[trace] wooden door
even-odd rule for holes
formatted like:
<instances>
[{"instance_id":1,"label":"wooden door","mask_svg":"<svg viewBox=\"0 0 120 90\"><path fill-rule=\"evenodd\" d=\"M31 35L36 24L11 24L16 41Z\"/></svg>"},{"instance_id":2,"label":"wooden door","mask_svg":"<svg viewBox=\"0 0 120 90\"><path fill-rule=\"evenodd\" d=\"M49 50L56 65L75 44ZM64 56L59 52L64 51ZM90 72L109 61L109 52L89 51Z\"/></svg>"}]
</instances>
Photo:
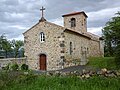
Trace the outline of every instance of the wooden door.
<instances>
[{"instance_id":1,"label":"wooden door","mask_svg":"<svg viewBox=\"0 0 120 90\"><path fill-rule=\"evenodd\" d=\"M46 70L46 55L42 54L40 56L40 70Z\"/></svg>"}]
</instances>

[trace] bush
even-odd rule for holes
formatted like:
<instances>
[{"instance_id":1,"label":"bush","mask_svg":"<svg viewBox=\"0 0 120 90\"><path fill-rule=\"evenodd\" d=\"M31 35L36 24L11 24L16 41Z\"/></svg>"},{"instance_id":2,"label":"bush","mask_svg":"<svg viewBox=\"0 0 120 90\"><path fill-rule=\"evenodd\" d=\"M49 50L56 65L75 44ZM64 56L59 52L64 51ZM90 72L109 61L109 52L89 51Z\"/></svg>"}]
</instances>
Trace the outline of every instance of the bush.
<instances>
[{"instance_id":1,"label":"bush","mask_svg":"<svg viewBox=\"0 0 120 90\"><path fill-rule=\"evenodd\" d=\"M24 64L22 64L21 69L22 70L28 70L28 65Z\"/></svg>"},{"instance_id":2,"label":"bush","mask_svg":"<svg viewBox=\"0 0 120 90\"><path fill-rule=\"evenodd\" d=\"M19 69L19 68L18 64L13 64L11 67L11 69L15 71Z\"/></svg>"},{"instance_id":3,"label":"bush","mask_svg":"<svg viewBox=\"0 0 120 90\"><path fill-rule=\"evenodd\" d=\"M115 57L116 65L119 66L120 66L120 44L118 44L116 48Z\"/></svg>"},{"instance_id":4,"label":"bush","mask_svg":"<svg viewBox=\"0 0 120 90\"><path fill-rule=\"evenodd\" d=\"M10 64L9 64L4 67L1 68L4 70L9 70L9 68Z\"/></svg>"}]
</instances>

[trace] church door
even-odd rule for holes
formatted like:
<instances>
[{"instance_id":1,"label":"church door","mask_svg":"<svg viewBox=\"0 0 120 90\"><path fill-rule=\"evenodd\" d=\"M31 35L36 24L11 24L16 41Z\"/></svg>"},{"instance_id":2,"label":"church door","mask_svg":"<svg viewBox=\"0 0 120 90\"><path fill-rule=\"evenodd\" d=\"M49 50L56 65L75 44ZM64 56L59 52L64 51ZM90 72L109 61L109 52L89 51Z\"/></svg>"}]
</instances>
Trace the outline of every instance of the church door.
<instances>
[{"instance_id":1,"label":"church door","mask_svg":"<svg viewBox=\"0 0 120 90\"><path fill-rule=\"evenodd\" d=\"M46 55L45 54L41 54L40 57L40 70L46 70Z\"/></svg>"}]
</instances>

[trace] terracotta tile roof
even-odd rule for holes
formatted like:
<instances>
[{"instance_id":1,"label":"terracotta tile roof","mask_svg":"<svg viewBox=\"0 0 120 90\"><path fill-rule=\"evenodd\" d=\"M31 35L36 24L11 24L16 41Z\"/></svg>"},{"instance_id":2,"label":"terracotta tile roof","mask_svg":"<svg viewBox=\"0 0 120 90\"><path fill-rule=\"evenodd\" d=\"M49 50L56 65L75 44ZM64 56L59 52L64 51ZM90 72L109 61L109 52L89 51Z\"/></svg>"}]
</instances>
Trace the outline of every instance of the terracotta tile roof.
<instances>
[{"instance_id":1,"label":"terracotta tile roof","mask_svg":"<svg viewBox=\"0 0 120 90\"><path fill-rule=\"evenodd\" d=\"M86 12L83 11L79 12L75 12L63 15L62 16L62 17L74 15L80 14L84 14L87 18L88 16L84 13Z\"/></svg>"},{"instance_id":2,"label":"terracotta tile roof","mask_svg":"<svg viewBox=\"0 0 120 90\"><path fill-rule=\"evenodd\" d=\"M66 28L65 31L69 31L73 33L75 33L79 35L87 38L95 41L99 41L99 39L100 37L94 34L87 32L83 32L77 31L70 29Z\"/></svg>"},{"instance_id":3,"label":"terracotta tile roof","mask_svg":"<svg viewBox=\"0 0 120 90\"><path fill-rule=\"evenodd\" d=\"M69 31L73 33L75 33L84 37L91 39L92 38L88 35L84 33L80 32L70 29L67 29L66 27L65 31Z\"/></svg>"}]
</instances>

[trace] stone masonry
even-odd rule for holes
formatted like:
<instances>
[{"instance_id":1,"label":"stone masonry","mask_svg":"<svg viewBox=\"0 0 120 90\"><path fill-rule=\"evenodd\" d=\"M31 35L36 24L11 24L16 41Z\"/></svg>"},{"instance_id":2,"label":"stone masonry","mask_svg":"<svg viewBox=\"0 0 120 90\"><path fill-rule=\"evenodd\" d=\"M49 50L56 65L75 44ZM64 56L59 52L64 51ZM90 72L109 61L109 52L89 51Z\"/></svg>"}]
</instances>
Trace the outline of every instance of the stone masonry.
<instances>
[{"instance_id":1,"label":"stone masonry","mask_svg":"<svg viewBox=\"0 0 120 90\"><path fill-rule=\"evenodd\" d=\"M45 54L46 56L46 65L47 71L52 70L56 70L71 66L78 65L85 65L88 61L88 59L86 58L93 56L91 57L102 56L104 55L104 44L103 39L99 39L101 38L93 34L87 32L87 24L86 26L87 19L87 15L83 12L77 12L75 13L74 13L63 15L64 19L64 27L51 23L47 21L42 17L40 21L30 29L23 33L24 35L25 55L27 58L27 63L31 69L38 70L40 70L40 65L41 67L40 60L40 56L41 54ZM40 40L40 33L43 32L44 32L45 36L45 41L41 43ZM71 18L74 18L76 23L76 25L75 27L71 27L71 21L70 23Z\"/></svg>"}]
</instances>

